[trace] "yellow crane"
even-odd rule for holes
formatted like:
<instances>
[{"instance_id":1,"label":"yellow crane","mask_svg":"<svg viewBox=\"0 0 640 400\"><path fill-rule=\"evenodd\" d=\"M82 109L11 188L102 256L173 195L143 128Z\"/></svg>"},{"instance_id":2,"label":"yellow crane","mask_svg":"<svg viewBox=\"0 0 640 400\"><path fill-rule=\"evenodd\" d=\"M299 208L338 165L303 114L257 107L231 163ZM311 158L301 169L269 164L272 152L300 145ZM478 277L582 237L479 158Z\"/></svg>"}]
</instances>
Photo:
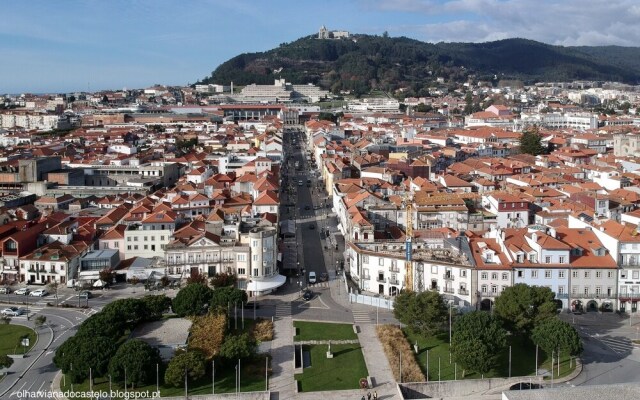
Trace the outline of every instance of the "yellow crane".
<instances>
[{"instance_id":1,"label":"yellow crane","mask_svg":"<svg viewBox=\"0 0 640 400\"><path fill-rule=\"evenodd\" d=\"M406 291L413 291L413 273L412 250L413 226L413 212L412 197L407 201L405 201L406 223L405 235L406 239L405 246L405 284L404 286Z\"/></svg>"}]
</instances>

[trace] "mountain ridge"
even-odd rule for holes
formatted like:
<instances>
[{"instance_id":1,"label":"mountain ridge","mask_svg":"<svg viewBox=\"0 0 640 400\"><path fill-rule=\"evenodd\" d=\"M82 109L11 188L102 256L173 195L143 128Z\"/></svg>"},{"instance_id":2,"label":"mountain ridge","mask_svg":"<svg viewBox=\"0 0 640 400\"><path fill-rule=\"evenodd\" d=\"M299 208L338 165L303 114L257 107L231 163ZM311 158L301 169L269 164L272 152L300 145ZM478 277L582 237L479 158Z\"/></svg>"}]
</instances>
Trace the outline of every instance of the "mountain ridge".
<instances>
[{"instance_id":1,"label":"mountain ridge","mask_svg":"<svg viewBox=\"0 0 640 400\"><path fill-rule=\"evenodd\" d=\"M413 95L424 95L425 86L432 85L438 77L457 82L467 81L471 74L475 80L493 80L510 79L521 80L526 83L581 80L614 81L634 84L640 82L640 48L616 46L575 46L567 47L546 44L528 39L516 38L481 43L449 42L429 43L410 38L363 35L357 34L348 39L317 39L313 34L264 52L246 53L233 57L220 65L210 75L198 83L227 83L233 81L236 85L259 84L271 84L280 77L297 84L313 83L337 93L346 89L359 95L374 90L394 91L403 87Z\"/></svg>"}]
</instances>

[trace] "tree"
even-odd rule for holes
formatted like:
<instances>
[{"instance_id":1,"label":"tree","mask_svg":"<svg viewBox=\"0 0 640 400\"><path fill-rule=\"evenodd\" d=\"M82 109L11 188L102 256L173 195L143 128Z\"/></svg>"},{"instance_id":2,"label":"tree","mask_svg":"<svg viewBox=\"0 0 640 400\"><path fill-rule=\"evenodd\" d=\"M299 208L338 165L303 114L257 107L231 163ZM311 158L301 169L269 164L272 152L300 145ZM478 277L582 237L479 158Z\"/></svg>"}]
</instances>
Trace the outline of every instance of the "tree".
<instances>
[{"instance_id":1,"label":"tree","mask_svg":"<svg viewBox=\"0 0 640 400\"><path fill-rule=\"evenodd\" d=\"M529 286L525 284L517 284L505 289L496 300L494 307L494 311L498 317L503 320L507 329L522 334L530 332L537 324L546 319L554 317L557 313L556 305L554 301L555 295L549 288L537 286Z\"/></svg>"},{"instance_id":2,"label":"tree","mask_svg":"<svg viewBox=\"0 0 640 400\"><path fill-rule=\"evenodd\" d=\"M150 383L155 380L156 374L156 365L161 362L159 351L141 340L137 339L131 339L120 346L113 357L109 365L109 373L113 379L123 383L126 369L127 382L134 386L142 386Z\"/></svg>"},{"instance_id":3,"label":"tree","mask_svg":"<svg viewBox=\"0 0 640 400\"><path fill-rule=\"evenodd\" d=\"M196 273L192 273L187 279L187 284L197 283L202 284L206 284L207 282L206 277L204 274Z\"/></svg>"},{"instance_id":4,"label":"tree","mask_svg":"<svg viewBox=\"0 0 640 400\"><path fill-rule=\"evenodd\" d=\"M113 282L115 274L114 273L112 269L108 268L99 271L99 279L105 282L105 286L109 285Z\"/></svg>"},{"instance_id":5,"label":"tree","mask_svg":"<svg viewBox=\"0 0 640 400\"><path fill-rule=\"evenodd\" d=\"M579 355L583 349L580 337L575 328L568 323L556 318L551 318L541 322L532 330L532 339L534 343L538 345L548 354L559 349L571 355Z\"/></svg>"},{"instance_id":6,"label":"tree","mask_svg":"<svg viewBox=\"0 0 640 400\"><path fill-rule=\"evenodd\" d=\"M38 328L43 327L41 326L45 324L47 318L45 317L47 316L39 315L35 318L34 323L36 328Z\"/></svg>"},{"instance_id":7,"label":"tree","mask_svg":"<svg viewBox=\"0 0 640 400\"><path fill-rule=\"evenodd\" d=\"M56 308L58 305L58 296L59 282L55 281L53 281L47 285L50 290L55 294Z\"/></svg>"},{"instance_id":8,"label":"tree","mask_svg":"<svg viewBox=\"0 0 640 400\"><path fill-rule=\"evenodd\" d=\"M180 316L186 316L199 315L206 311L210 303L212 295L212 290L204 284L196 283L187 285L178 292L172 303L174 312Z\"/></svg>"},{"instance_id":9,"label":"tree","mask_svg":"<svg viewBox=\"0 0 640 400\"><path fill-rule=\"evenodd\" d=\"M542 136L538 130L536 126L535 128L529 129L524 130L520 138L520 153L530 154L536 156L544 153L545 149L541 144Z\"/></svg>"},{"instance_id":10,"label":"tree","mask_svg":"<svg viewBox=\"0 0 640 400\"><path fill-rule=\"evenodd\" d=\"M227 319L225 314L221 313L210 313L206 315L195 317L190 330L189 339L189 350L194 349L202 352L208 361L218 354L225 339L225 335L227 326Z\"/></svg>"},{"instance_id":11,"label":"tree","mask_svg":"<svg viewBox=\"0 0 640 400\"><path fill-rule=\"evenodd\" d=\"M463 373L463 377L466 370L476 371L482 374L489 372L497 363L497 359L500 351L506 344L506 332L498 319L487 313L479 311L475 311L460 316L455 322L452 336L451 351L454 359L464 368Z\"/></svg>"},{"instance_id":12,"label":"tree","mask_svg":"<svg viewBox=\"0 0 640 400\"><path fill-rule=\"evenodd\" d=\"M56 366L62 370L72 382L77 383L84 381L89 375L90 367L94 376L102 376L107 373L110 360L116 350L113 340L103 336L83 336L75 335L66 340L56 351L53 361Z\"/></svg>"},{"instance_id":13,"label":"tree","mask_svg":"<svg viewBox=\"0 0 640 400\"><path fill-rule=\"evenodd\" d=\"M0 369L5 368L10 368L13 363L14 362L12 358L6 355L2 355L1 357L0 355Z\"/></svg>"},{"instance_id":14,"label":"tree","mask_svg":"<svg viewBox=\"0 0 640 400\"><path fill-rule=\"evenodd\" d=\"M426 336L431 336L440 331L447 316L447 309L440 294L434 291L427 291L419 293L405 291L396 297L394 304L394 314L397 319L411 328L414 332L422 334Z\"/></svg>"},{"instance_id":15,"label":"tree","mask_svg":"<svg viewBox=\"0 0 640 400\"><path fill-rule=\"evenodd\" d=\"M143 321L147 318L148 312L144 300L133 298L127 298L125 299L118 299L106 305L100 313L110 314L133 327Z\"/></svg>"},{"instance_id":16,"label":"tree","mask_svg":"<svg viewBox=\"0 0 640 400\"><path fill-rule=\"evenodd\" d=\"M205 357L199 350L190 351L186 352L181 352L175 355L169 362L165 375L165 383L169 384L175 387L181 387L184 383L185 371L187 372L187 376L192 380L196 380L204 376L206 369L206 362Z\"/></svg>"},{"instance_id":17,"label":"tree","mask_svg":"<svg viewBox=\"0 0 640 400\"><path fill-rule=\"evenodd\" d=\"M233 308L234 304L238 304L238 306L243 302L247 302L247 293L243 290L231 287L222 287L214 290L212 294L210 306L211 309L221 308L227 310L229 306Z\"/></svg>"},{"instance_id":18,"label":"tree","mask_svg":"<svg viewBox=\"0 0 640 400\"><path fill-rule=\"evenodd\" d=\"M227 338L220 349L220 356L221 356L228 360L244 359L253 356L256 351L257 345L254 339L249 336L249 334L245 333L240 335L234 335Z\"/></svg>"},{"instance_id":19,"label":"tree","mask_svg":"<svg viewBox=\"0 0 640 400\"><path fill-rule=\"evenodd\" d=\"M77 337L81 337L86 336L93 337L104 336L116 342L124 333L125 325L118 315L102 311L87 318L80 326L76 334Z\"/></svg>"},{"instance_id":20,"label":"tree","mask_svg":"<svg viewBox=\"0 0 640 400\"><path fill-rule=\"evenodd\" d=\"M234 287L237 281L237 276L233 274L229 273L216 273L210 280L210 285L216 289L222 287L230 286Z\"/></svg>"},{"instance_id":21,"label":"tree","mask_svg":"<svg viewBox=\"0 0 640 400\"><path fill-rule=\"evenodd\" d=\"M171 306L172 302L170 298L165 295L145 295L141 300L144 305L146 311L145 320L148 321L157 320L161 319L164 312L168 310Z\"/></svg>"}]
</instances>

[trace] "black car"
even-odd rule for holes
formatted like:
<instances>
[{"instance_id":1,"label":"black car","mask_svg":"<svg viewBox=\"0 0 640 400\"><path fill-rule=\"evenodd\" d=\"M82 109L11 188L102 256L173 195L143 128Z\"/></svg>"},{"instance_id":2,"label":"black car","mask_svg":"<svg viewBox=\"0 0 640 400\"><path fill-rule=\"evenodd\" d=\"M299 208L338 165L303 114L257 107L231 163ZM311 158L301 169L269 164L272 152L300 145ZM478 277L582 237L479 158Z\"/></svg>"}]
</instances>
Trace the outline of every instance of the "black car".
<instances>
[{"instance_id":1,"label":"black car","mask_svg":"<svg viewBox=\"0 0 640 400\"><path fill-rule=\"evenodd\" d=\"M306 289L302 296L304 300L308 301L312 299L314 295L312 291Z\"/></svg>"},{"instance_id":2,"label":"black car","mask_svg":"<svg viewBox=\"0 0 640 400\"><path fill-rule=\"evenodd\" d=\"M310 206L308 205L307 205L303 208L306 210L310 210Z\"/></svg>"}]
</instances>

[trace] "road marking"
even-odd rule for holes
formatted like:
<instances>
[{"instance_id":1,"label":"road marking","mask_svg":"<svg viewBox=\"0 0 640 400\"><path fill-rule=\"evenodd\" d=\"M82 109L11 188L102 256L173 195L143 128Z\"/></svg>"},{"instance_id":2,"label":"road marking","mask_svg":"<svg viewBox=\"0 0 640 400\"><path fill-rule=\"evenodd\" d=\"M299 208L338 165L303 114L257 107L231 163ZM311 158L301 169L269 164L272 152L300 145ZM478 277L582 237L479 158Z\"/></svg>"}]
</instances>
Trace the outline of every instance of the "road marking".
<instances>
[{"instance_id":1,"label":"road marking","mask_svg":"<svg viewBox=\"0 0 640 400\"><path fill-rule=\"evenodd\" d=\"M369 312L370 311L357 310L353 310L352 312L355 323L368 324L372 323L371 322L371 316Z\"/></svg>"},{"instance_id":2,"label":"road marking","mask_svg":"<svg viewBox=\"0 0 640 400\"><path fill-rule=\"evenodd\" d=\"M45 356L47 356L53 353L55 351L47 351L45 354Z\"/></svg>"}]
</instances>

